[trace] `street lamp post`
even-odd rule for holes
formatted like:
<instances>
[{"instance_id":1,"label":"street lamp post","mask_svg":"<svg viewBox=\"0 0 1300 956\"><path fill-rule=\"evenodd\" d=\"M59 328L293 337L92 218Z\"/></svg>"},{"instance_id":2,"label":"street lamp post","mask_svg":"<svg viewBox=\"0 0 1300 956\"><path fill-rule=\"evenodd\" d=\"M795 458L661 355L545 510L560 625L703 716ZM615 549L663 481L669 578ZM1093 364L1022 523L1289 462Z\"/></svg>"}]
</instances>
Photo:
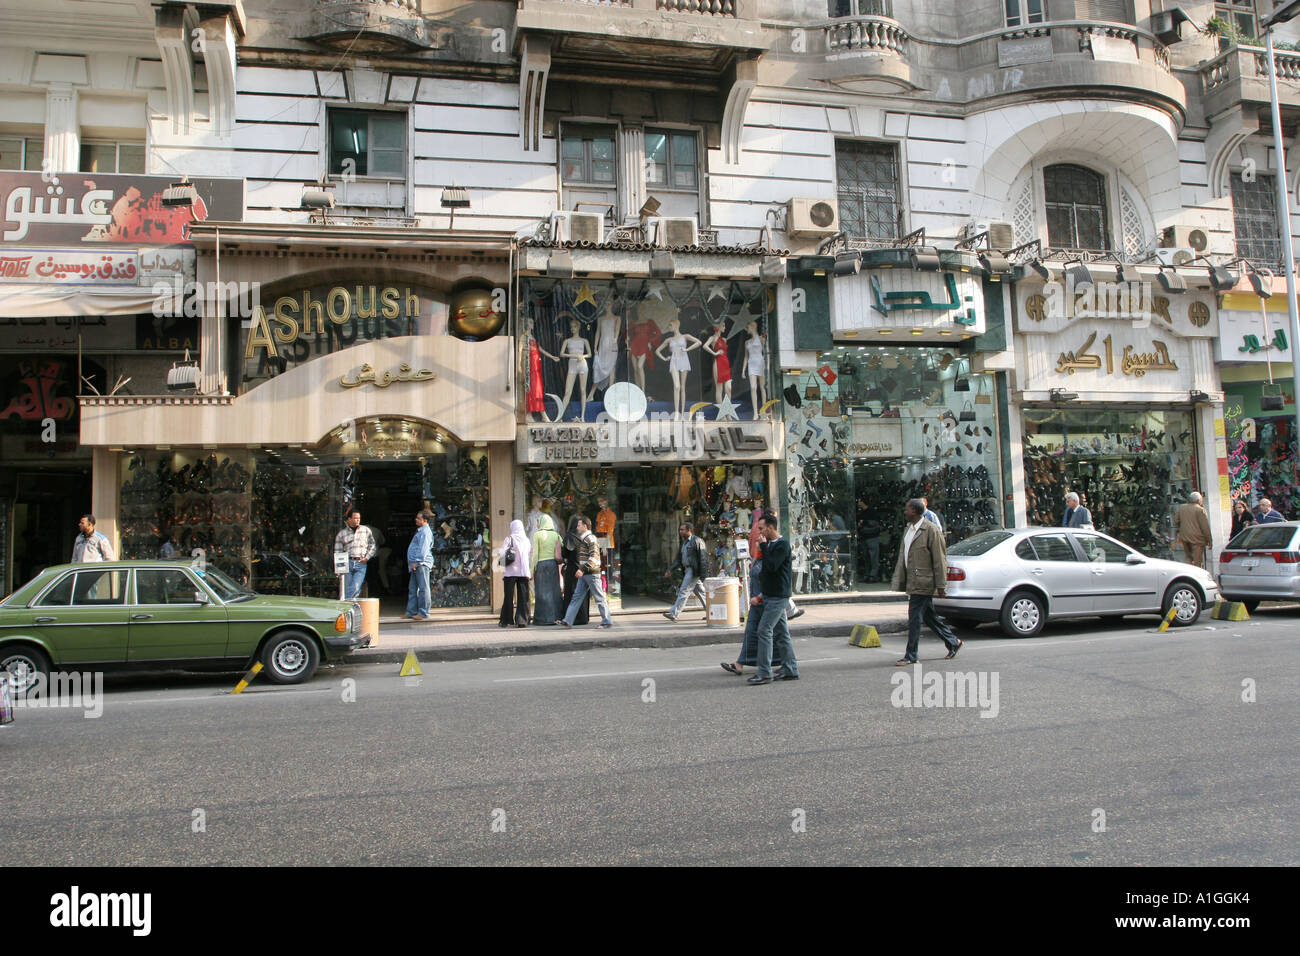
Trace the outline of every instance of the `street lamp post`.
<instances>
[{"instance_id":1,"label":"street lamp post","mask_svg":"<svg viewBox=\"0 0 1300 956\"><path fill-rule=\"evenodd\" d=\"M1300 0L1291 0L1260 21L1266 40L1266 53L1275 154L1277 158L1277 189L1280 215L1279 228L1283 254L1283 266L1286 277L1290 338L1290 346L1293 374L1293 400L1295 415L1295 440L1300 448L1300 363L1297 359L1297 353L1300 349L1300 315L1297 308L1297 296L1286 169L1273 43L1273 25L1288 22L1300 14Z\"/></svg>"}]
</instances>

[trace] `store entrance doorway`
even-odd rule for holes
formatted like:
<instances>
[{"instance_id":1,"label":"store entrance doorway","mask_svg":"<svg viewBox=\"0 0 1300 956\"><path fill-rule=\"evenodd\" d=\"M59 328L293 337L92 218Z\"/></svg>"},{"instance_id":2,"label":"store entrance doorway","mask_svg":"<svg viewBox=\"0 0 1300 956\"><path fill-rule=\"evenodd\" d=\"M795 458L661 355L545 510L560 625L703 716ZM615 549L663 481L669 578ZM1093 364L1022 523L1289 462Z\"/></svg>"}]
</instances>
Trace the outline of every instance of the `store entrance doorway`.
<instances>
[{"instance_id":1,"label":"store entrance doorway","mask_svg":"<svg viewBox=\"0 0 1300 956\"><path fill-rule=\"evenodd\" d=\"M367 572L363 596L380 598L382 614L403 613L407 597L408 575L405 560L407 549L415 530L414 515L422 508L420 470L418 462L376 462L364 462L359 471L354 507L361 512L362 522L373 531L378 550Z\"/></svg>"},{"instance_id":2,"label":"store entrance doorway","mask_svg":"<svg viewBox=\"0 0 1300 956\"><path fill-rule=\"evenodd\" d=\"M18 588L48 566L69 562L77 533L79 516L90 512L91 471L88 467L65 471L22 472L17 475L13 523L13 565L12 588Z\"/></svg>"}]
</instances>

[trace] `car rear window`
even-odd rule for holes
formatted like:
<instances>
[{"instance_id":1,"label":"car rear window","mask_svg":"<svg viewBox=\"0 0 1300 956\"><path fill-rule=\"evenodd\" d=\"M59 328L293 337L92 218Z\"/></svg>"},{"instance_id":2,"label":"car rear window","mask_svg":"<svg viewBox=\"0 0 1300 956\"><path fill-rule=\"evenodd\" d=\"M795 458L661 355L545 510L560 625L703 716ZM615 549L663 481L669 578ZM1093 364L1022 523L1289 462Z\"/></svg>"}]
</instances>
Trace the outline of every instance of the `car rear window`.
<instances>
[{"instance_id":1,"label":"car rear window","mask_svg":"<svg viewBox=\"0 0 1300 956\"><path fill-rule=\"evenodd\" d=\"M1229 544L1229 549L1240 550L1290 550L1292 540L1298 528L1292 526L1263 525L1244 529Z\"/></svg>"},{"instance_id":2,"label":"car rear window","mask_svg":"<svg viewBox=\"0 0 1300 956\"><path fill-rule=\"evenodd\" d=\"M994 547L1012 536L1009 532L1001 531L991 531L976 535L955 544L947 549L947 554L951 556L973 556L985 554Z\"/></svg>"}]
</instances>

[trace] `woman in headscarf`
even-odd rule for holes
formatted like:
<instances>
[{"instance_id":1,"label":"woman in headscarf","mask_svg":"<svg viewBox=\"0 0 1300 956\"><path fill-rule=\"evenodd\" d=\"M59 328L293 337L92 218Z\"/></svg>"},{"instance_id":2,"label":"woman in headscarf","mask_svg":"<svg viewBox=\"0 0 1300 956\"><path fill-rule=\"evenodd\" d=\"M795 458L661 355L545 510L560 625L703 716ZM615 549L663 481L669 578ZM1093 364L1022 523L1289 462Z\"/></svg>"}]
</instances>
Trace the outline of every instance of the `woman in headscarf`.
<instances>
[{"instance_id":1,"label":"woman in headscarf","mask_svg":"<svg viewBox=\"0 0 1300 956\"><path fill-rule=\"evenodd\" d=\"M552 517L544 512L537 517L537 527L531 538L531 568L534 585L535 599L533 625L554 625L565 609L560 605L561 593L559 563L561 556L561 540Z\"/></svg>"},{"instance_id":2,"label":"woman in headscarf","mask_svg":"<svg viewBox=\"0 0 1300 956\"><path fill-rule=\"evenodd\" d=\"M566 534L561 547L563 592L560 607L562 613L567 610L577 586L578 556L579 543L578 516L570 517ZM588 596L579 608L574 623L579 626L589 623L590 591Z\"/></svg>"},{"instance_id":3,"label":"woman in headscarf","mask_svg":"<svg viewBox=\"0 0 1300 956\"><path fill-rule=\"evenodd\" d=\"M499 622L500 627L508 627L512 620L517 627L526 627L529 623L529 581L532 569L532 546L524 530L524 523L520 520L513 520L510 525L509 534L498 554L503 573L505 592Z\"/></svg>"}]
</instances>

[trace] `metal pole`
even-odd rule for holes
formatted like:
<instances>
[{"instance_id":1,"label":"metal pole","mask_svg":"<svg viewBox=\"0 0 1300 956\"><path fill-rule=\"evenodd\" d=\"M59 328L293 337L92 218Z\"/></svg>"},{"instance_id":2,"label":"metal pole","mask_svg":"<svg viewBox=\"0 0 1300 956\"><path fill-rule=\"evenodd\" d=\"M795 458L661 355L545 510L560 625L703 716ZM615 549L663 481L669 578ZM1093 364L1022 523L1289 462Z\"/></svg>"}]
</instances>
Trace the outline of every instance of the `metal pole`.
<instances>
[{"instance_id":1,"label":"metal pole","mask_svg":"<svg viewBox=\"0 0 1300 956\"><path fill-rule=\"evenodd\" d=\"M1290 337L1290 349L1293 372L1293 401L1295 408L1295 441L1300 447L1300 363L1297 359L1297 351L1300 347L1300 315L1297 308L1297 298L1286 167L1274 57L1273 32L1271 26L1266 32L1266 55L1270 93L1270 103L1277 168L1277 181L1280 221L1280 233L1283 255L1283 266L1287 282L1287 297Z\"/></svg>"}]
</instances>

